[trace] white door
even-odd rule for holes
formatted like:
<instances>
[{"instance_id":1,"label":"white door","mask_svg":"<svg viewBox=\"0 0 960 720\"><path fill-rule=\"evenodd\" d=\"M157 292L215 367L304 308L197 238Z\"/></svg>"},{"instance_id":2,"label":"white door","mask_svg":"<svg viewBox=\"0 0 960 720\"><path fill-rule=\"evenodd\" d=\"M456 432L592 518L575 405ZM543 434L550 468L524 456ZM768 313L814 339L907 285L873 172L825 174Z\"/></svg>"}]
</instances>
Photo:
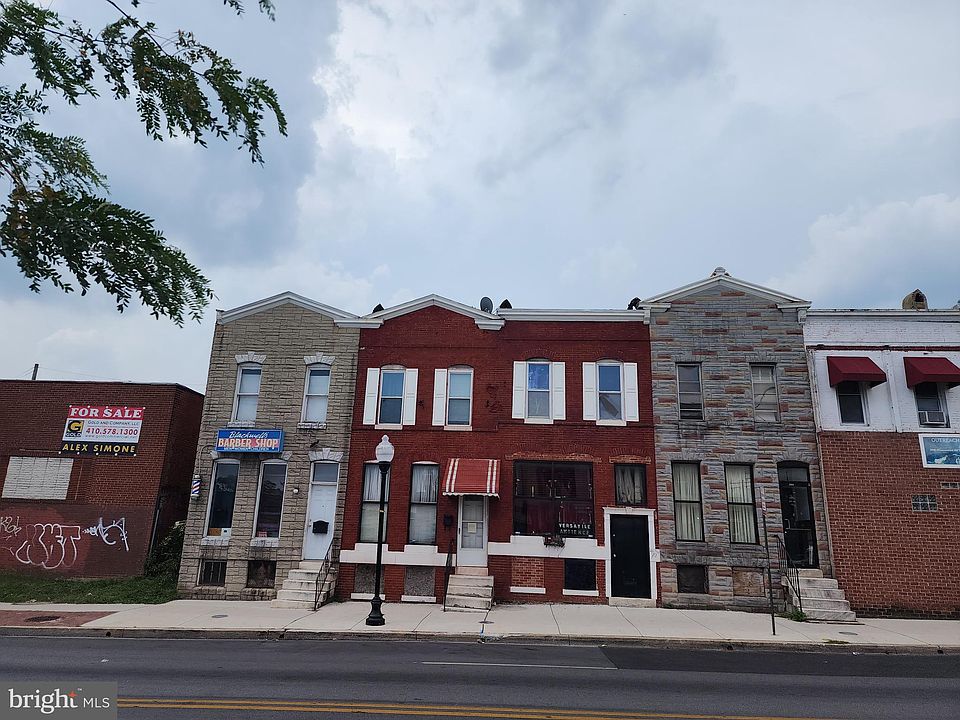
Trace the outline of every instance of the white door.
<instances>
[{"instance_id":1,"label":"white door","mask_svg":"<svg viewBox=\"0 0 960 720\"><path fill-rule=\"evenodd\" d=\"M339 469L339 463L319 462L313 464L310 486L302 558L306 560L323 560L332 542L335 526Z\"/></svg>"},{"instance_id":2,"label":"white door","mask_svg":"<svg viewBox=\"0 0 960 720\"><path fill-rule=\"evenodd\" d=\"M458 543L457 566L472 566L487 567L487 498L478 496L462 496L460 502L460 522L458 532Z\"/></svg>"}]
</instances>

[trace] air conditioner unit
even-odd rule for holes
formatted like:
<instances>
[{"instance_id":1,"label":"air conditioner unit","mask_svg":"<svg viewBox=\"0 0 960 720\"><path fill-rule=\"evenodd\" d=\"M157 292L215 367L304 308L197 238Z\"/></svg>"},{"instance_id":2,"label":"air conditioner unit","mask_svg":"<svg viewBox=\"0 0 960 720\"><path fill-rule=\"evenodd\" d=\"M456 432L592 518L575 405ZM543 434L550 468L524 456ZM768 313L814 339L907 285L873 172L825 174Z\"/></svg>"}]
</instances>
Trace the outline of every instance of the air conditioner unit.
<instances>
[{"instance_id":1,"label":"air conditioner unit","mask_svg":"<svg viewBox=\"0 0 960 720\"><path fill-rule=\"evenodd\" d=\"M928 426L946 426L946 414L942 411L919 411L919 421L921 425Z\"/></svg>"}]
</instances>

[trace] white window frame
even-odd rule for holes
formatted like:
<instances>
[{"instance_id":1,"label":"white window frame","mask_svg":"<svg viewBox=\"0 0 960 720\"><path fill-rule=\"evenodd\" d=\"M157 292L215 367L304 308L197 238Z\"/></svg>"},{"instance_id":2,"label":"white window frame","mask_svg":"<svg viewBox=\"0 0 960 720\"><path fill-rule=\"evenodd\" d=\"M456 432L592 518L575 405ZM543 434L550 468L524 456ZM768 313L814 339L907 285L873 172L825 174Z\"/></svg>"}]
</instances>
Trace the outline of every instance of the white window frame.
<instances>
[{"instance_id":1,"label":"white window frame","mask_svg":"<svg viewBox=\"0 0 960 720\"><path fill-rule=\"evenodd\" d=\"M474 377L474 369L469 366L460 365L448 368L446 376L446 395L444 407L445 429L456 430L472 430L473 395ZM451 424L449 416L449 405L451 399L461 400L465 399L469 400L468 422L465 424ZM470 377L470 388L468 396L465 398L460 397L454 398L451 395L451 379L453 374L468 374Z\"/></svg>"},{"instance_id":2,"label":"white window frame","mask_svg":"<svg viewBox=\"0 0 960 720\"><path fill-rule=\"evenodd\" d=\"M926 428L947 428L951 427L946 395L944 383L931 383L936 385L938 402L940 408L939 412L943 412L945 423L942 425L922 424L919 419L919 405L916 390L919 384L912 389L912 392L917 412L917 422L919 427Z\"/></svg>"},{"instance_id":3,"label":"white window frame","mask_svg":"<svg viewBox=\"0 0 960 720\"><path fill-rule=\"evenodd\" d=\"M622 362L613 360L601 360L596 363L596 391L594 401L596 404L596 425L619 426L624 426L627 424L626 417L626 408L624 367ZM619 371L619 379L620 413L621 417L618 419L601 419L600 414L600 398L601 394L615 394L608 391L601 391L600 386L600 370L601 366L611 367L616 366Z\"/></svg>"},{"instance_id":4,"label":"white window frame","mask_svg":"<svg viewBox=\"0 0 960 720\"><path fill-rule=\"evenodd\" d=\"M256 489L255 504L251 533L251 540L266 544L270 544L279 543L283 528L283 514L285 503L286 489L286 482L289 477L289 463L281 459L272 459L261 462L258 474L258 481ZM284 483L284 487L281 499L280 521L278 525L277 537L273 538L268 537L264 538L256 536L258 519L260 499L264 468L268 465L283 465L285 468Z\"/></svg>"},{"instance_id":5,"label":"white window frame","mask_svg":"<svg viewBox=\"0 0 960 720\"><path fill-rule=\"evenodd\" d=\"M233 409L231 415L231 424L240 425L255 423L259 409L259 398L262 393L263 369L262 364L250 362L238 364L236 377ZM258 370L260 374L260 383L258 384L257 401L257 405L252 419L238 419L237 415L239 410L240 396L240 384L244 370L252 370L254 369ZM245 397L252 394L246 393Z\"/></svg>"},{"instance_id":6,"label":"white window frame","mask_svg":"<svg viewBox=\"0 0 960 720\"><path fill-rule=\"evenodd\" d=\"M406 385L407 377L406 368L401 366L385 366L380 369L376 413L376 429L399 429L403 427L404 405L404 395L406 391ZM400 420L396 423L391 422L386 423L381 420L382 402L384 398L383 391L384 378L387 373L396 373L400 374L402 381L401 389L399 399L401 403L400 408ZM389 399L397 399L396 396L388 396Z\"/></svg>"},{"instance_id":7,"label":"white window frame","mask_svg":"<svg viewBox=\"0 0 960 720\"><path fill-rule=\"evenodd\" d=\"M867 399L867 388L863 382L857 381L846 381L853 382L857 385L863 414L863 422L852 422L843 420L842 407L840 402L839 383L833 388L835 397L837 403L838 419L841 425L851 427L865 427L870 425L869 406Z\"/></svg>"},{"instance_id":8,"label":"white window frame","mask_svg":"<svg viewBox=\"0 0 960 720\"><path fill-rule=\"evenodd\" d=\"M226 535L222 534L218 536L214 535L209 535L209 529L210 515L212 508L212 499L214 495L215 483L218 464L229 465L234 465L238 466L237 486L234 493L234 513L236 509L236 495L240 480L239 475L240 460L229 458L219 458L213 462L210 474L209 489L206 513L204 522L203 535L204 538L223 538L228 539L232 534L232 526L226 529L230 531Z\"/></svg>"},{"instance_id":9,"label":"white window frame","mask_svg":"<svg viewBox=\"0 0 960 720\"><path fill-rule=\"evenodd\" d=\"M415 461L411 469L411 478L410 497L407 510L407 544L425 547L438 546L437 538L440 528L440 524L436 522L436 516L439 511L439 500L442 495L441 488L440 468L439 464L431 461ZM412 498L413 486L413 467L418 466L428 466L437 468L437 500L433 503L414 503ZM435 514L434 541L431 543L415 543L410 539L412 522L412 510L415 505L430 505L433 504Z\"/></svg>"},{"instance_id":10,"label":"white window frame","mask_svg":"<svg viewBox=\"0 0 960 720\"><path fill-rule=\"evenodd\" d=\"M329 412L329 408L330 392L332 380L332 367L324 363L315 363L307 366L305 374L303 398L301 413L301 424L312 426L325 426ZM306 416L307 405L309 397L325 397L319 394L308 395L311 372L317 370L326 370L328 374L327 403L327 409L325 414L323 420L309 420Z\"/></svg>"},{"instance_id":11,"label":"white window frame","mask_svg":"<svg viewBox=\"0 0 960 720\"><path fill-rule=\"evenodd\" d=\"M779 385L777 377L777 366L773 363L758 362L756 363L750 363L750 368L751 382L755 422L768 423L776 423L781 421L779 390ZM768 368L771 374L774 396L774 420L762 419L757 416L759 400L756 391L758 381L754 378L754 370L761 368Z\"/></svg>"},{"instance_id":12,"label":"white window frame","mask_svg":"<svg viewBox=\"0 0 960 720\"><path fill-rule=\"evenodd\" d=\"M379 497L375 500L364 500L367 467L375 467L380 483L384 480L379 469L379 463L375 460L363 462L360 493L360 511L358 522L357 544L377 544L376 534L373 540L364 540L362 536L363 530L363 524L364 506L369 505L377 506L377 512L379 512ZM390 495L391 491L392 467L386 473L386 491L384 501L384 513L383 541L386 545L389 528ZM379 524L379 516L377 519Z\"/></svg>"},{"instance_id":13,"label":"white window frame","mask_svg":"<svg viewBox=\"0 0 960 720\"><path fill-rule=\"evenodd\" d=\"M551 424L554 422L553 417L553 364L550 360L539 358L525 361L524 384L524 419L526 423L539 424ZM546 389L534 389L533 392L546 392L548 401L546 416L531 416L529 412L529 394L531 390L529 386L529 369L531 365L546 365L548 370Z\"/></svg>"},{"instance_id":14,"label":"white window frame","mask_svg":"<svg viewBox=\"0 0 960 720\"><path fill-rule=\"evenodd\" d=\"M677 398L678 402L677 409L678 420L681 422L703 422L706 418L702 363L696 362L677 362L675 366L677 389ZM682 393L680 389L680 367L696 367L698 374L698 381L700 400L700 418L684 418L681 413L681 395L690 393Z\"/></svg>"}]
</instances>

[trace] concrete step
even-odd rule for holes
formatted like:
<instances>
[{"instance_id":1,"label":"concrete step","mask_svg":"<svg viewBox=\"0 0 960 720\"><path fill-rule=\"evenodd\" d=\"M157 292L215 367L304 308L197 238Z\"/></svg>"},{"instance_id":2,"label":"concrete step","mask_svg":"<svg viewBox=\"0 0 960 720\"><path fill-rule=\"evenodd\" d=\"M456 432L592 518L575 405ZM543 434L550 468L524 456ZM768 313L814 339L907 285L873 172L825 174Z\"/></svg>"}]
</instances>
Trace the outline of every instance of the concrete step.
<instances>
[{"instance_id":1,"label":"concrete step","mask_svg":"<svg viewBox=\"0 0 960 720\"><path fill-rule=\"evenodd\" d=\"M825 589L838 589L838 583L836 579L830 578L800 578L800 587L802 591L808 588Z\"/></svg>"},{"instance_id":2,"label":"concrete step","mask_svg":"<svg viewBox=\"0 0 960 720\"><path fill-rule=\"evenodd\" d=\"M287 579L309 581L315 581L319 573L316 571L297 569L293 569L288 572Z\"/></svg>"},{"instance_id":3,"label":"concrete step","mask_svg":"<svg viewBox=\"0 0 960 720\"><path fill-rule=\"evenodd\" d=\"M493 587L493 576L461 575L451 575L449 581L450 585L456 584L459 586L482 586Z\"/></svg>"},{"instance_id":4,"label":"concrete step","mask_svg":"<svg viewBox=\"0 0 960 720\"><path fill-rule=\"evenodd\" d=\"M288 600L293 600L308 601L312 604L315 598L315 594L314 590L306 590L288 589L284 587L279 590L277 594L277 599Z\"/></svg>"},{"instance_id":5,"label":"concrete step","mask_svg":"<svg viewBox=\"0 0 960 720\"><path fill-rule=\"evenodd\" d=\"M489 575L487 567L465 566L457 566L455 572L456 575L462 575L485 576Z\"/></svg>"},{"instance_id":6,"label":"concrete step","mask_svg":"<svg viewBox=\"0 0 960 720\"><path fill-rule=\"evenodd\" d=\"M482 608L462 607L452 606L448 604L445 611L451 612L472 613L485 614L490 608Z\"/></svg>"},{"instance_id":7,"label":"concrete step","mask_svg":"<svg viewBox=\"0 0 960 720\"><path fill-rule=\"evenodd\" d=\"M812 598L804 597L802 602L804 612L811 610L831 610L846 611L850 610L849 602L844 599L834 599Z\"/></svg>"},{"instance_id":8,"label":"concrete step","mask_svg":"<svg viewBox=\"0 0 960 720\"><path fill-rule=\"evenodd\" d=\"M289 600L277 598L271 601L271 607L277 608L302 609L313 610L314 606L312 598L310 601L296 600ZM325 604L329 598L321 596L321 605Z\"/></svg>"},{"instance_id":9,"label":"concrete step","mask_svg":"<svg viewBox=\"0 0 960 720\"><path fill-rule=\"evenodd\" d=\"M322 569L323 565L323 560L302 560L299 564L299 569L303 570L312 571L316 572Z\"/></svg>"},{"instance_id":10,"label":"concrete step","mask_svg":"<svg viewBox=\"0 0 960 720\"><path fill-rule=\"evenodd\" d=\"M485 598L492 598L493 590L492 586L464 585L455 584L451 582L448 587L448 596L454 595L459 596L465 596Z\"/></svg>"},{"instance_id":11,"label":"concrete step","mask_svg":"<svg viewBox=\"0 0 960 720\"><path fill-rule=\"evenodd\" d=\"M822 570L818 569L798 569L799 576L802 578L823 578L824 576Z\"/></svg>"},{"instance_id":12,"label":"concrete step","mask_svg":"<svg viewBox=\"0 0 960 720\"><path fill-rule=\"evenodd\" d=\"M809 587L802 590L804 601L808 598L838 599L841 600L845 599L844 591L839 589L823 588L809 588Z\"/></svg>"},{"instance_id":13,"label":"concrete step","mask_svg":"<svg viewBox=\"0 0 960 720\"><path fill-rule=\"evenodd\" d=\"M843 611L841 610L826 610L812 609L808 611L805 605L804 610L808 620L828 622L851 623L856 623L856 616L854 612L850 610Z\"/></svg>"},{"instance_id":14,"label":"concrete step","mask_svg":"<svg viewBox=\"0 0 960 720\"><path fill-rule=\"evenodd\" d=\"M492 606L492 600L489 598L484 598L464 595L448 594L446 600L446 604L448 608L470 608L484 610L489 610Z\"/></svg>"},{"instance_id":15,"label":"concrete step","mask_svg":"<svg viewBox=\"0 0 960 720\"><path fill-rule=\"evenodd\" d=\"M288 577L283 584L283 589L300 590L307 590L314 591L316 586L316 580L307 580L291 579ZM334 583L329 579L323 584L323 588L328 588Z\"/></svg>"}]
</instances>

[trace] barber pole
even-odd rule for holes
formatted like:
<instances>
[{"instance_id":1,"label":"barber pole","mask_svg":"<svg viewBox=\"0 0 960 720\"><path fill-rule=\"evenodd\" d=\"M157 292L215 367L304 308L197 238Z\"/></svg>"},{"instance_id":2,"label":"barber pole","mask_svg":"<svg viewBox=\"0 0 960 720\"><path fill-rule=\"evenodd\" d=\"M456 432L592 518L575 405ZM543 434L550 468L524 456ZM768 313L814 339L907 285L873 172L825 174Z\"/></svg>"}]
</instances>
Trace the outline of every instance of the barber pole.
<instances>
[{"instance_id":1,"label":"barber pole","mask_svg":"<svg viewBox=\"0 0 960 720\"><path fill-rule=\"evenodd\" d=\"M195 476L192 480L191 484L190 499L198 499L200 495L200 486L201 482L199 477Z\"/></svg>"}]
</instances>

